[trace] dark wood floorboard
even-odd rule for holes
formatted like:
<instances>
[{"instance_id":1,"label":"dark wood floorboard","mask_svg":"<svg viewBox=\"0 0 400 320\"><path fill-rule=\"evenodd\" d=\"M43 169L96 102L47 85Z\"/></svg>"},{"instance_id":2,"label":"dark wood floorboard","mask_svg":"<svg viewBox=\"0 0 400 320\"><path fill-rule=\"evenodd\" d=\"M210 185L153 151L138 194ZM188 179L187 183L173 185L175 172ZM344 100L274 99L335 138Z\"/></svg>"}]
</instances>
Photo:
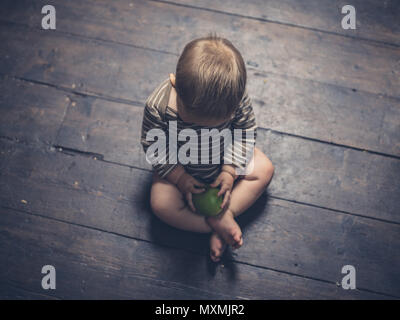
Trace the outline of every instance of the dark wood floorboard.
<instances>
[{"instance_id":1,"label":"dark wood floorboard","mask_svg":"<svg viewBox=\"0 0 400 320\"><path fill-rule=\"evenodd\" d=\"M400 53L396 13L400 7L394 2L356 1L358 20L357 31L340 30L340 1L315 1L301 2L253 0L229 6L223 1L127 1L52 1L57 9L57 31L43 31L40 27L42 1L7 1L0 4L0 211L0 299L138 298L183 299L310 299L371 299L400 298L399 254L400 236L399 200L400 178ZM233 41L243 54L248 68L248 89L253 101L259 127L257 145L271 158L276 168L274 179L267 191L254 206L238 220L244 231L245 245L238 251L228 251L221 266L213 266L208 260L208 236L184 232L167 226L152 215L149 206L150 170L138 141L144 101L153 89L174 70L178 55L187 41L213 30ZM52 263L57 269L57 290L48 293L40 288L41 266ZM343 290L340 286L341 266L353 264L357 271L357 290Z\"/></svg>"},{"instance_id":2,"label":"dark wood floorboard","mask_svg":"<svg viewBox=\"0 0 400 320\"><path fill-rule=\"evenodd\" d=\"M137 239L141 239L207 255L208 249L208 237L180 231L168 227L153 217L148 205L151 174L142 170L119 166L79 155L70 155L54 150L43 151L33 147L16 145L11 142L3 142L7 145L3 149L14 148L14 153L9 157L7 168L2 176L0 198L1 203L7 207L49 217L55 219L102 230ZM400 249L400 225L382 222L369 219L269 198L266 193L240 220L245 234L245 244L240 251L232 252L233 259L254 265L326 281L335 282L339 280L341 267L347 262L362 267L358 276L358 287L375 291L400 296L398 284L400 280L398 273L400 262L395 256ZM388 248L387 243L393 243Z\"/></svg>"},{"instance_id":3,"label":"dark wood floorboard","mask_svg":"<svg viewBox=\"0 0 400 320\"><path fill-rule=\"evenodd\" d=\"M389 178L394 174L400 174L400 162L396 159L326 144L283 135L259 129L257 144L274 162L279 164L274 179L274 183L270 186L271 194L288 199L296 200L326 207L381 219L399 222L397 197L400 183ZM101 154L105 160L132 165L146 169L150 169L140 145L136 144L140 137L140 132L134 128L140 127L142 109L123 104L110 108L111 102L87 98L77 99L75 107L69 109L57 139L57 145L89 152Z\"/></svg>"},{"instance_id":4,"label":"dark wood floorboard","mask_svg":"<svg viewBox=\"0 0 400 320\"><path fill-rule=\"evenodd\" d=\"M21 287L17 287L14 285L10 285L10 283L0 282L0 299L5 300L58 300L58 298L54 296L47 295L42 293L26 290L26 283L22 282Z\"/></svg>"},{"instance_id":5,"label":"dark wood floorboard","mask_svg":"<svg viewBox=\"0 0 400 320\"><path fill-rule=\"evenodd\" d=\"M242 1L238 0L230 1L228 6L222 1L218 1L208 0L199 2L194 0L173 0L164 2L173 3L218 11L228 14L233 14L246 17L276 22L310 29L336 33L342 35L400 45L400 27L397 22L400 15L400 5L398 1L394 0L385 1L367 0L354 0L349 3L348 1L316 0L310 0L299 2L288 0L258 0ZM356 16L357 20L356 29L349 32L341 27L341 21L344 16L341 12L341 8L350 3L356 10Z\"/></svg>"},{"instance_id":6,"label":"dark wood floorboard","mask_svg":"<svg viewBox=\"0 0 400 320\"><path fill-rule=\"evenodd\" d=\"M342 49L341 62L337 53L328 51L326 61L318 63L313 53L308 65L292 74L288 72L282 73L283 68L277 66L271 54L263 52L272 45L264 41L257 41L263 59L273 59L269 62L263 62L251 57L258 50L253 50L245 56L249 67L249 91L254 98L255 106L259 121L262 126L280 131L384 153L400 156L399 133L398 122L400 121L399 100L377 94L359 91L354 84L364 80L372 81L375 87L377 83L391 83L391 76L400 70L396 62L400 54L399 48L391 49L393 58L387 57L387 51L376 45L369 45L370 51L360 50L358 46L364 48L365 43L347 39L347 46ZM135 16L126 12L126 19L114 19L110 12L119 8L113 6L109 9L109 2L100 6L84 2L86 6L77 8L72 12L70 7L64 9L68 14L63 15L61 31L108 40L108 43L96 43L90 44L77 40L66 47L61 44L65 39L52 40L53 35L48 39L49 45L44 45L43 38L29 55L32 65L24 64L24 69L20 70L14 61L5 58L4 63L10 65L15 75L34 80L53 83L80 91L100 94L142 103L153 88L154 82L164 78L176 63L176 55L179 51L172 48L168 49L174 54L150 53L142 50L116 45L110 47L109 42L116 41L138 46L162 49L174 44L178 49L184 45L183 38L173 39L167 34L160 34L160 39L169 39L164 43L155 43L147 33L154 31L142 23L134 22ZM342 85L327 84L328 80L316 81L316 77L310 78L311 70L329 64L330 69L337 70L345 66L346 71L336 74L335 83L346 77L353 84L344 89ZM179 17L183 9L192 12L187 8L169 6L157 9L158 4L146 4L141 2L134 7L140 15L147 11L165 15L172 10L169 22L179 24ZM160 67L150 73L139 73L137 65L150 65L150 59L159 61ZM367 58L380 50L384 51L382 65L372 67ZM352 78L347 66L357 60L357 71L361 73ZM287 50L285 61L298 61L296 50ZM102 81L88 77L89 69L101 73ZM18 21L27 21L28 17L13 17L13 10L6 18ZM36 38L51 35L40 32L32 33L31 37ZM263 66L271 64L272 60L277 70L266 70ZM244 51L251 47L251 43L237 44ZM276 38L278 48L271 50L275 53L281 47L282 37ZM84 12L89 19L83 17L74 23L70 20L77 20L76 16ZM93 57L93 51L99 46L105 46ZM121 61L118 68L108 60ZM123 30L124 35L115 36L117 30ZM161 24L158 32L165 32L166 28ZM188 39L197 35L188 31ZM21 47L20 51L26 51L22 39ZM32 21L29 25L37 25L38 21ZM320 43L316 42L315 46L325 47ZM159 24L158 19L148 19ZM311 55L307 52L301 60ZM187 22L187 30L193 30ZM49 57L44 65L43 57ZM278 116L285 113L285 119ZM113 4L122 6L120 1ZM76 70L71 70L71 66L76 66ZM78 52L81 58L75 59ZM74 83L78 74L80 79ZM23 34L26 29L18 30ZM287 47L293 42L288 40ZM377 77L386 77L377 81ZM315 94L303 94L310 91ZM201 19L195 16L190 19ZM331 75L331 71L323 73ZM31 13L30 17L37 17ZM302 30L298 32L310 32Z\"/></svg>"},{"instance_id":7,"label":"dark wood floorboard","mask_svg":"<svg viewBox=\"0 0 400 320\"><path fill-rule=\"evenodd\" d=\"M400 87L398 59L400 48L353 39L325 33L291 27L278 24L252 20L163 3L136 1L105 1L90 1L68 3L69 10L65 9L65 21L59 20L58 31L74 34L84 35L94 38L164 51L178 55L185 44L194 38L215 31L232 40L249 63L260 71L306 79L400 98ZM28 16L14 18L7 12L2 13L6 22L11 18L13 23L26 24L29 16L34 20L29 24L39 29L41 17L28 12ZM119 60L120 64L114 67L130 65L128 61ZM82 54L77 48L70 47L77 55ZM30 7L17 4L18 8L22 8L26 11ZM42 30L40 28L40 35L50 35ZM116 60L111 56L106 55L111 62ZM133 60L133 55L124 57ZM45 48L47 41L41 41ZM16 42L21 37L14 37ZM174 70L175 64L169 66ZM36 5L40 7L40 0ZM142 61L144 66L147 61Z\"/></svg>"},{"instance_id":8,"label":"dark wood floorboard","mask_svg":"<svg viewBox=\"0 0 400 320\"><path fill-rule=\"evenodd\" d=\"M68 106L71 102L67 95L51 87L41 86L28 82L16 80L6 76L0 77L0 90L1 94L0 107L1 116L0 121L0 136L27 141L46 143L49 144L54 143L59 129L66 114Z\"/></svg>"},{"instance_id":9,"label":"dark wood floorboard","mask_svg":"<svg viewBox=\"0 0 400 320\"><path fill-rule=\"evenodd\" d=\"M1 243L0 252L2 256L8 256L7 262L0 265L1 278L8 278L12 284L24 287L32 291L44 291L39 287L42 275L40 271L44 262L57 267L57 289L47 294L60 298L125 299L178 299L275 299L284 298L288 299L303 298L382 299L382 296L358 290L343 290L335 285L293 276L269 270L257 268L244 264L232 264L214 271L209 267L204 257L174 249L170 249L152 244L74 225L64 223L1 208L0 221L6 226L0 234ZM30 268L20 268L21 263L29 264Z\"/></svg>"},{"instance_id":10,"label":"dark wood floorboard","mask_svg":"<svg viewBox=\"0 0 400 320\"><path fill-rule=\"evenodd\" d=\"M298 201L384 220L399 222L398 209L398 192L400 185L399 179L392 180L391 176L400 174L400 160L350 149L279 134L259 129L257 144L274 162L278 164L273 183L270 187L271 195L286 199ZM143 109L134 106L91 97L70 96L62 91L37 85L27 85L28 89L35 90L38 98L43 104L46 100L64 115L57 137L52 132L48 132L48 136L55 145L89 153L101 159L144 169L151 169L139 144L142 113ZM4 118L5 122L2 126L2 135L11 136L18 126ZM47 117L36 113L35 123L43 121ZM15 86L20 82L9 80L6 85ZM25 138L36 135L31 131L25 131ZM24 117L14 107L15 117ZM23 92L25 84L14 89ZM49 129L53 122L49 116ZM10 108L11 104L6 103L4 108ZM70 107L64 112L66 103ZM49 106L42 110L52 110ZM22 103L30 104L29 99ZM47 98L39 97L47 94ZM23 134L17 137L24 138ZM22 128L18 131L23 132Z\"/></svg>"}]
</instances>

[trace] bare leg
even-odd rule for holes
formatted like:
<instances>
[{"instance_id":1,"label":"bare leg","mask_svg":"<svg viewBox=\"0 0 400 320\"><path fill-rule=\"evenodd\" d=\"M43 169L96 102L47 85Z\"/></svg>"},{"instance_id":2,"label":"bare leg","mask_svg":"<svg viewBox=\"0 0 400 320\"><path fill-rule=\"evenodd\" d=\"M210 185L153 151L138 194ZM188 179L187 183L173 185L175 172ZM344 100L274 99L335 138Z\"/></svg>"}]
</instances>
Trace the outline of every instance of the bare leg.
<instances>
[{"instance_id":1,"label":"bare leg","mask_svg":"<svg viewBox=\"0 0 400 320\"><path fill-rule=\"evenodd\" d=\"M151 190L151 207L155 215L156 215L164 222L176 228L188 231L203 233L208 233L212 231L211 227L206 222L204 217L193 212L187 206L181 193L176 186L164 179L161 179L157 174L153 174L153 182Z\"/></svg>"},{"instance_id":2,"label":"bare leg","mask_svg":"<svg viewBox=\"0 0 400 320\"><path fill-rule=\"evenodd\" d=\"M154 213L163 221L172 226L183 230L202 233L208 233L213 231L210 241L210 251L211 257L214 261L218 261L226 246L226 242L236 248L240 247L243 243L241 231L234 218L242 213L250 207L258 198L262 193L270 181L273 175L274 169L271 162L260 150L256 148L254 154L254 169L251 174L244 176L236 183L232 191L230 203L228 209L219 218L209 218L208 224L204 217L193 213L187 206L182 195L176 186L154 174L151 192L151 206Z\"/></svg>"},{"instance_id":3,"label":"bare leg","mask_svg":"<svg viewBox=\"0 0 400 320\"><path fill-rule=\"evenodd\" d=\"M257 148L255 148L254 155L254 170L250 174L243 176L243 178L238 181L232 191L230 204L229 205L229 210L231 210L236 217L248 209L262 194L272 179L274 172L274 168L271 162L263 152Z\"/></svg>"},{"instance_id":4,"label":"bare leg","mask_svg":"<svg viewBox=\"0 0 400 320\"><path fill-rule=\"evenodd\" d=\"M246 210L257 200L268 185L274 173L274 168L270 160L266 157L264 153L257 148L255 148L254 155L254 168L251 173L242 177L235 185L232 191L231 198L228 209L218 217L208 218L208 221L212 228L229 244L234 248L239 248L243 243L242 234L241 230L233 226L234 218L241 214Z\"/></svg>"},{"instance_id":5,"label":"bare leg","mask_svg":"<svg viewBox=\"0 0 400 320\"><path fill-rule=\"evenodd\" d=\"M151 192L151 205L153 213L158 216L161 220L170 225L179 229L195 232L204 233L212 232L210 239L210 257L215 262L219 261L226 247L226 243L224 239L215 232L206 221L204 217L194 213L191 210L186 204L182 195L176 186L161 178L156 174L154 174ZM241 235L240 227L237 224L232 215L224 214L223 226L225 231L227 230L226 234L232 234ZM231 240L230 244L234 244Z\"/></svg>"}]
</instances>

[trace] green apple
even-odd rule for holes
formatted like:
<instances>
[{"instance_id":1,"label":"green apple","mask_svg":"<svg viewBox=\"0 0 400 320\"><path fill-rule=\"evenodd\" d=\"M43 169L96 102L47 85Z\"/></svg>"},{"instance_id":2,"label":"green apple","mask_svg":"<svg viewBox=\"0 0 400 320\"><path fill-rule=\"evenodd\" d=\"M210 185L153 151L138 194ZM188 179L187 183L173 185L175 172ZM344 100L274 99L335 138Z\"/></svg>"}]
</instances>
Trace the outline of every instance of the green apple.
<instances>
[{"instance_id":1,"label":"green apple","mask_svg":"<svg viewBox=\"0 0 400 320\"><path fill-rule=\"evenodd\" d=\"M217 196L218 192L219 192L219 188L215 188L207 187L203 193L195 194L193 192L192 199L193 203L196 209L197 213L207 216L215 216L219 214L222 209L221 205L223 201L223 196Z\"/></svg>"}]
</instances>

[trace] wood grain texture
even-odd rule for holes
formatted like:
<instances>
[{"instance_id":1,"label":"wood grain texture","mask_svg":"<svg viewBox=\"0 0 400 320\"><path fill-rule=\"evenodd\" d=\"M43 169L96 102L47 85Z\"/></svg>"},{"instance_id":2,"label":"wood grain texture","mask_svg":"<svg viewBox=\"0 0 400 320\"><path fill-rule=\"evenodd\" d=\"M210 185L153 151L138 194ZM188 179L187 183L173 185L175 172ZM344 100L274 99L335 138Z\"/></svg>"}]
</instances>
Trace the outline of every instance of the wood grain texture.
<instances>
[{"instance_id":1,"label":"wood grain texture","mask_svg":"<svg viewBox=\"0 0 400 320\"><path fill-rule=\"evenodd\" d=\"M400 164L398 160L358 151L325 144L316 143L264 131L260 133L257 142L270 158L272 162L276 164L276 173L273 184L271 184L271 194L285 198L339 210L347 211L352 213L396 222L400 221L398 206L398 191L400 187L397 177L400 173Z\"/></svg>"},{"instance_id":2,"label":"wood grain texture","mask_svg":"<svg viewBox=\"0 0 400 320\"><path fill-rule=\"evenodd\" d=\"M8 210L1 209L0 222L4 227L0 236L0 256L7 256L7 260L0 265L0 275L10 283L21 286L37 293L44 293L40 286L42 275L40 271L43 264L50 264L56 268L57 286L55 291L45 293L65 299L128 299L212 299L293 299L297 297L327 299L331 298L342 299L379 299L383 296L357 290L343 290L335 285L288 275L269 270L265 270L242 264L235 264L220 269L216 272L209 272L204 257L174 249L161 248L150 243L120 237L112 234Z\"/></svg>"},{"instance_id":3,"label":"wood grain texture","mask_svg":"<svg viewBox=\"0 0 400 320\"><path fill-rule=\"evenodd\" d=\"M288 77L256 72L258 71L250 71L249 92L253 98L253 105L259 126L282 132L334 143L396 156L400 156L400 100L358 91L353 89L327 85L312 81L291 81Z\"/></svg>"},{"instance_id":4,"label":"wood grain texture","mask_svg":"<svg viewBox=\"0 0 400 320\"><path fill-rule=\"evenodd\" d=\"M104 1L56 3L60 12L57 31L81 35L170 52L178 55L183 49L184 45L194 38L203 36L212 31L218 32L222 36L232 40L244 57L261 71L307 79L391 96L400 97L400 63L400 48L308 30L272 23L241 18L239 17L156 2L128 1ZM41 17L35 13L42 2L38 1L32 8L32 4L13 4L6 7L2 20L25 24L39 28ZM41 35L47 31L42 30Z\"/></svg>"},{"instance_id":5,"label":"wood grain texture","mask_svg":"<svg viewBox=\"0 0 400 320\"><path fill-rule=\"evenodd\" d=\"M116 0L52 1L57 10L57 31L45 31L40 28L42 1L5 1L0 6L0 257L0 298L39 299L103 298L166 299L310 299L367 299L400 298L399 256L400 236L399 196L400 182L400 55L397 18L398 3L354 0L358 13L357 31L337 30L339 1L250 1L230 7L221 1L186 2ZM257 145L270 157L277 170L267 192L238 220L244 231L245 245L237 252L228 251L222 266L212 266L208 261L208 236L180 231L166 225L153 216L149 207L150 165L146 162L139 140L144 101L152 90L174 70L178 56L187 41L214 31L232 40L244 56L248 71L248 89L253 101L259 127ZM58 291L50 293L40 288L41 266L52 263L57 267ZM335 284L342 279L341 266L353 264L357 271L357 290L344 290ZM210 9L193 8L202 5Z\"/></svg>"},{"instance_id":6,"label":"wood grain texture","mask_svg":"<svg viewBox=\"0 0 400 320\"><path fill-rule=\"evenodd\" d=\"M400 162L396 159L326 144L283 135L259 129L257 144L267 155L275 165L276 169L274 180L270 187L272 195L353 213L386 220L399 222L400 218L398 210L398 191L400 187L398 180L390 178L400 174ZM111 109L111 102L86 98L76 100L76 106L68 111L58 137L57 144L68 148L101 154L105 160L126 164L145 169L151 169L150 165L146 162L144 153L141 146L138 142L140 138L140 131L136 128L140 128L143 109L127 105L114 103ZM90 109L90 115L86 112Z\"/></svg>"},{"instance_id":7,"label":"wood grain texture","mask_svg":"<svg viewBox=\"0 0 400 320\"><path fill-rule=\"evenodd\" d=\"M381 219L400 222L397 207L397 198L399 187L398 179L391 179L400 173L398 160L363 152L315 142L259 130L258 146L270 157L277 168L273 183L270 187L272 195L280 197ZM147 163L139 141L142 113L142 109L131 105L107 101L90 97L71 95L68 109L56 140L55 145L87 152L105 160L150 170L151 166ZM65 93L48 89L48 100L53 104L58 101L61 105L54 110L63 109ZM26 133L35 133L33 129ZM40 89L35 90L39 93Z\"/></svg>"},{"instance_id":8,"label":"wood grain texture","mask_svg":"<svg viewBox=\"0 0 400 320\"><path fill-rule=\"evenodd\" d=\"M13 32L6 29L0 29L0 38L7 43L0 50L0 69L3 74L21 77L25 79L37 81L79 92L134 101L140 101L154 89L154 82L157 77L149 73L147 69L137 67L154 65L154 61L159 61L160 53L126 46L115 46L115 44L92 41L84 39L60 35L55 33L45 33L18 27L10 27ZM177 59L174 55L160 63L160 68L169 62L171 72ZM164 68L163 73L168 75L168 68Z\"/></svg>"},{"instance_id":9,"label":"wood grain texture","mask_svg":"<svg viewBox=\"0 0 400 320\"><path fill-rule=\"evenodd\" d=\"M141 239L162 245L178 248L206 256L208 252L208 237L178 230L167 226L153 216L149 207L149 192L152 174L139 170L115 165L79 155L70 155L54 150L44 151L31 147L22 147L16 144L14 154L7 169L3 174L0 185L0 200L3 206L38 214L70 223L77 224L133 238ZM357 287L400 297L400 279L397 271L400 266L400 260L397 254L400 242L400 225L392 224L274 199L270 199L265 194L239 221L243 228L245 244L240 250L232 253L234 261L242 261L254 265L335 283L341 279L340 271L344 264L353 264L359 271L357 278Z\"/></svg>"},{"instance_id":10,"label":"wood grain texture","mask_svg":"<svg viewBox=\"0 0 400 320\"><path fill-rule=\"evenodd\" d=\"M260 72L257 60L248 60L249 78L248 88L253 100L260 126L307 137L398 156L400 155L400 100L359 91L352 86L345 88L309 79L301 79L272 72ZM7 34L4 40L9 46L3 49L2 72L33 80L46 82L81 92L131 101L141 105L158 83L174 70L177 56L119 45L95 41L90 41L40 32L28 31L30 37L36 38L34 47L26 49L25 30L21 28L15 28L18 36ZM374 75L364 75L361 79L373 79L375 84L380 81ZM16 57L21 55L25 58L13 60L12 56ZM157 60L157 68L150 68ZM353 57L354 61L360 61L360 57ZM397 71L396 67L386 74Z\"/></svg>"},{"instance_id":11,"label":"wood grain texture","mask_svg":"<svg viewBox=\"0 0 400 320\"><path fill-rule=\"evenodd\" d=\"M192 0L174 0L170 2L179 4L220 11L229 14L234 14L296 26L326 31L340 34L340 35L385 42L400 45L400 28L398 22L398 18L400 15L400 6L398 1L394 0L385 1L365 0L354 0L350 3L342 0L309 0L305 1L277 0L257 0L243 1L237 0L229 1L229 6L223 1L204 0L200 2ZM344 16L341 12L341 8L349 3L356 8L356 30L344 30L341 26L341 21Z\"/></svg>"},{"instance_id":12,"label":"wood grain texture","mask_svg":"<svg viewBox=\"0 0 400 320\"><path fill-rule=\"evenodd\" d=\"M0 78L0 89L1 93L0 102L0 136L26 141L50 144L55 142L58 131L61 125L68 107L71 102L67 94L63 94L55 89L50 87L41 86L23 81L20 81L4 76Z\"/></svg>"},{"instance_id":13,"label":"wood grain texture","mask_svg":"<svg viewBox=\"0 0 400 320\"><path fill-rule=\"evenodd\" d=\"M3 282L1 283L0 284L0 299L5 300L59 300L56 297L47 295L43 292L41 292L43 293L30 291L23 288L14 286L7 283L7 284Z\"/></svg>"}]
</instances>

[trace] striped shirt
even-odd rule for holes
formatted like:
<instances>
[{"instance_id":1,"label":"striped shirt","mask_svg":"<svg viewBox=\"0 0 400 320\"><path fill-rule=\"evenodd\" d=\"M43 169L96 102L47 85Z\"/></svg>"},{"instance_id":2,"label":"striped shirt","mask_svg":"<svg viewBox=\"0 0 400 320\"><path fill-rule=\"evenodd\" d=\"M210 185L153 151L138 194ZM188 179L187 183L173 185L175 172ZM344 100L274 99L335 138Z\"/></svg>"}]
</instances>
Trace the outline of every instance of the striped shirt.
<instances>
[{"instance_id":1,"label":"striped shirt","mask_svg":"<svg viewBox=\"0 0 400 320\"><path fill-rule=\"evenodd\" d=\"M222 165L228 163L233 165L238 168L244 169L249 162L252 156L254 148L257 128L253 109L251 105L251 101L246 91L238 107L232 117L218 126L210 127L201 126L191 123L184 122L179 116L177 111L168 106L169 98L172 85L169 79L166 79L153 91L146 101L141 132L141 142L146 154L148 149L155 141L147 139L149 130L154 129L160 129L165 133L166 151L156 162L152 161L153 169L158 173L161 178L165 178L180 162L182 164L186 172L197 179L206 183L212 183L220 172ZM196 140L178 141L182 139L176 139L178 152L182 152L182 146L185 145L185 149L192 147L191 152L198 149L199 151L194 153L197 160L187 163L182 163L181 157L177 156L177 164L166 160L171 158L170 152L169 139L169 134L179 135L183 129L192 129L196 134ZM204 128L210 130L215 129L231 133L231 143L224 143L225 139L220 139L219 143L212 143L209 138L202 140L201 135L205 132ZM176 124L176 132L171 132L171 122ZM234 138L240 136L241 140L241 144L239 139Z\"/></svg>"}]
</instances>

